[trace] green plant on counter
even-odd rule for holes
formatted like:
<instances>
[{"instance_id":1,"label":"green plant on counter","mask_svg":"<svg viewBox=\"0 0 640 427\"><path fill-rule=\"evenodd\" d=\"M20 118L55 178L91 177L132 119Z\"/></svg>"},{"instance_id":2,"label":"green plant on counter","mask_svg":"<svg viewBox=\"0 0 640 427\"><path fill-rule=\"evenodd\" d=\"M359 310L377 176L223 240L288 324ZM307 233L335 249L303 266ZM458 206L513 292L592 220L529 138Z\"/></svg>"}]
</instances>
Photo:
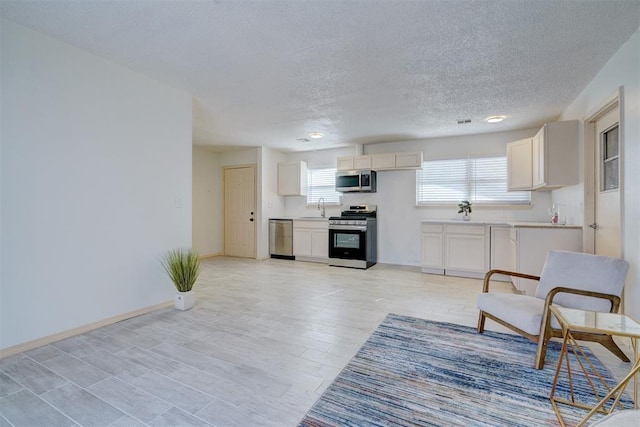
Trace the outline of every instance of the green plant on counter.
<instances>
[{"instance_id":1,"label":"green plant on counter","mask_svg":"<svg viewBox=\"0 0 640 427\"><path fill-rule=\"evenodd\" d=\"M175 249L167 252L162 258L161 263L164 269L173 282L178 292L187 292L191 291L200 273L200 262L198 252L191 249Z\"/></svg>"},{"instance_id":2,"label":"green plant on counter","mask_svg":"<svg viewBox=\"0 0 640 427\"><path fill-rule=\"evenodd\" d=\"M469 201L463 200L465 201L461 201L458 205L459 210L458 213L464 213L464 215L467 215L471 213L472 211L471 204Z\"/></svg>"}]
</instances>

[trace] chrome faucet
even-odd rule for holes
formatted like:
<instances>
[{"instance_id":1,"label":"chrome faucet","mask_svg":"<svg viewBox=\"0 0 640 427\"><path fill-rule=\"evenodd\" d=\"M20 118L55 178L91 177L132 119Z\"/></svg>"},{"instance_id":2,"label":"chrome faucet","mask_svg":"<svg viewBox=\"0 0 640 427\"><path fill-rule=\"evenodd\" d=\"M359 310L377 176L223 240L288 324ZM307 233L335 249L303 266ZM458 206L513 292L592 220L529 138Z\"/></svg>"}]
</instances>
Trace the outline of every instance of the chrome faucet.
<instances>
[{"instance_id":1,"label":"chrome faucet","mask_svg":"<svg viewBox=\"0 0 640 427\"><path fill-rule=\"evenodd\" d=\"M323 197L321 197L318 199L318 203L317 210L321 211L321 217L324 218L326 214L325 211L325 201ZM322 207L320 203L320 202L322 201Z\"/></svg>"}]
</instances>

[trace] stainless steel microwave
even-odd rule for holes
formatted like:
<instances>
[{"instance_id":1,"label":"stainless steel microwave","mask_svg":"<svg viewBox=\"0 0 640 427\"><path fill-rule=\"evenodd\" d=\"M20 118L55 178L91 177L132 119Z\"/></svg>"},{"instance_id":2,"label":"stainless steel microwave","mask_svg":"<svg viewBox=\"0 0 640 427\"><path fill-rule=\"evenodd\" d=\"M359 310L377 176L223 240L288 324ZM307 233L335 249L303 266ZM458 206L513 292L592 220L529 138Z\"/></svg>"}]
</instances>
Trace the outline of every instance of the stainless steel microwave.
<instances>
[{"instance_id":1,"label":"stainless steel microwave","mask_svg":"<svg viewBox=\"0 0 640 427\"><path fill-rule=\"evenodd\" d=\"M376 192L376 183L377 179L376 175L376 171L368 169L364 169L362 170L338 171L337 170L335 182L337 192Z\"/></svg>"}]
</instances>

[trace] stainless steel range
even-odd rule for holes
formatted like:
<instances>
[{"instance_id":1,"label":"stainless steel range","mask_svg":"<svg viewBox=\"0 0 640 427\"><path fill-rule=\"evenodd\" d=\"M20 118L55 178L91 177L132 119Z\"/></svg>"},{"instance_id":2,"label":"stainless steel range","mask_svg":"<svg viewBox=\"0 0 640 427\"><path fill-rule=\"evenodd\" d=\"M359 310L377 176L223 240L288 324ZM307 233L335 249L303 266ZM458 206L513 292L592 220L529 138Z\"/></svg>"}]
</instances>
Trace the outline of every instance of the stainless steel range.
<instances>
[{"instance_id":1,"label":"stainless steel range","mask_svg":"<svg viewBox=\"0 0 640 427\"><path fill-rule=\"evenodd\" d=\"M377 263L377 207L373 205L351 205L349 209L343 210L340 217L329 217L329 265L366 269Z\"/></svg>"}]
</instances>

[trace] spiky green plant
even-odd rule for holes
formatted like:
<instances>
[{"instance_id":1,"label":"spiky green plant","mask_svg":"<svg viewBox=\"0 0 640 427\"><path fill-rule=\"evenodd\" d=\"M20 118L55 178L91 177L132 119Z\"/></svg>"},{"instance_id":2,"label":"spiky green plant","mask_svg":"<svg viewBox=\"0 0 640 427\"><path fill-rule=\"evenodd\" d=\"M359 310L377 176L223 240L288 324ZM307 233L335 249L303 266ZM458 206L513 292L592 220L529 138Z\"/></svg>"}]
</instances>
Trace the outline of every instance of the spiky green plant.
<instances>
[{"instance_id":1,"label":"spiky green plant","mask_svg":"<svg viewBox=\"0 0 640 427\"><path fill-rule=\"evenodd\" d=\"M200 273L200 263L197 251L190 249L175 249L167 252L162 258L161 262L164 269L173 282L176 288L180 292L187 292L191 291Z\"/></svg>"}]
</instances>

